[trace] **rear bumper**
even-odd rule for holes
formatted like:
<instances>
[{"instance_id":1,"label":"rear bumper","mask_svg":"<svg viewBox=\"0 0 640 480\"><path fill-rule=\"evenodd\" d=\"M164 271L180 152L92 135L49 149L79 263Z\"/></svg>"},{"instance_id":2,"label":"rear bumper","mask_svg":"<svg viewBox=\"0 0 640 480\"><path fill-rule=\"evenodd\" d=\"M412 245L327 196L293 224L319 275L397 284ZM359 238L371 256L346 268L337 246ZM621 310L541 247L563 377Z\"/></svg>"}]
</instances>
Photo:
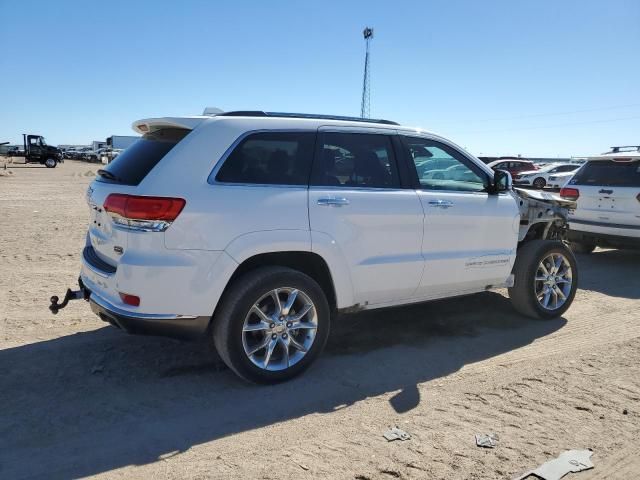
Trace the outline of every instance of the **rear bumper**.
<instances>
[{"instance_id":1,"label":"rear bumper","mask_svg":"<svg viewBox=\"0 0 640 480\"><path fill-rule=\"evenodd\" d=\"M103 320L131 334L155 335L183 339L196 339L204 336L207 331L210 321L210 317L202 316L195 316L152 314L138 313L124 310L110 303L92 291L89 298L90 305L93 312Z\"/></svg>"}]
</instances>

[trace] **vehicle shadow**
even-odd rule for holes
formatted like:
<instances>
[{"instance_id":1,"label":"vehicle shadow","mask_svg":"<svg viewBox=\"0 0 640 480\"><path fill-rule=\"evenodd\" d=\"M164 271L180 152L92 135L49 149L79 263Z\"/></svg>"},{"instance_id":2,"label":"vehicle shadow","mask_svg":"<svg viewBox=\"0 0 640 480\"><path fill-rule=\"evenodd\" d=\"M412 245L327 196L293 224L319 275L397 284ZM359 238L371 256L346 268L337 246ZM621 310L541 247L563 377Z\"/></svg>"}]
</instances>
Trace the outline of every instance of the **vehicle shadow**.
<instances>
[{"instance_id":1,"label":"vehicle shadow","mask_svg":"<svg viewBox=\"0 0 640 480\"><path fill-rule=\"evenodd\" d=\"M595 291L614 297L622 297L632 299L640 299L640 277L638 273L640 266L640 250L604 250L598 249L589 255L577 255L580 270L579 289Z\"/></svg>"},{"instance_id":2,"label":"vehicle shadow","mask_svg":"<svg viewBox=\"0 0 640 480\"><path fill-rule=\"evenodd\" d=\"M158 338L129 336L109 327L0 351L0 478L78 478L130 465L140 465L158 461L163 456L233 434L316 413L329 413L372 396L400 390L389 402L397 412L406 412L423 402L416 385L458 371L462 366L520 348L565 326L566 320L530 321L514 313L507 299L498 293L488 292L468 297L406 307L367 312L342 318L335 322L325 355L303 376L285 384L265 387L245 384L220 366L219 360L204 346Z\"/></svg>"}]
</instances>

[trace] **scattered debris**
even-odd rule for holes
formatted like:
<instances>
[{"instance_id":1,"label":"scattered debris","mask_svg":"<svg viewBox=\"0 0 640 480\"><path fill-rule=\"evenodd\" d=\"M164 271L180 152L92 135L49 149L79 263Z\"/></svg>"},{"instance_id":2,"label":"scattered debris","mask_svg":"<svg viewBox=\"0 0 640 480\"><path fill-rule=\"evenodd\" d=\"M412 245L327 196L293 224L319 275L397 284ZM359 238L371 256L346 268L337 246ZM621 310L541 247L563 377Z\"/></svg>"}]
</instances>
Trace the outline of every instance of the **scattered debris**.
<instances>
[{"instance_id":1,"label":"scattered debris","mask_svg":"<svg viewBox=\"0 0 640 480\"><path fill-rule=\"evenodd\" d=\"M567 474L579 472L585 470L592 469L594 466L590 459L593 453L591 450L570 450L562 453L556 459L546 462L536 469L526 473L514 480L523 480L529 478L540 478L544 480L559 480Z\"/></svg>"},{"instance_id":2,"label":"scattered debris","mask_svg":"<svg viewBox=\"0 0 640 480\"><path fill-rule=\"evenodd\" d=\"M310 470L310 467L305 464L298 464L300 467L301 468L306 471Z\"/></svg>"},{"instance_id":3,"label":"scattered debris","mask_svg":"<svg viewBox=\"0 0 640 480\"><path fill-rule=\"evenodd\" d=\"M497 446L498 436L492 432L488 434L475 434L476 445L480 447L487 448L494 448Z\"/></svg>"},{"instance_id":4,"label":"scattered debris","mask_svg":"<svg viewBox=\"0 0 640 480\"><path fill-rule=\"evenodd\" d=\"M627 409L623 409L623 415L628 415L628 411Z\"/></svg>"},{"instance_id":5,"label":"scattered debris","mask_svg":"<svg viewBox=\"0 0 640 480\"><path fill-rule=\"evenodd\" d=\"M405 441L411 439L410 435L406 432L402 430L397 427L393 427L382 435L389 441L400 440Z\"/></svg>"}]
</instances>

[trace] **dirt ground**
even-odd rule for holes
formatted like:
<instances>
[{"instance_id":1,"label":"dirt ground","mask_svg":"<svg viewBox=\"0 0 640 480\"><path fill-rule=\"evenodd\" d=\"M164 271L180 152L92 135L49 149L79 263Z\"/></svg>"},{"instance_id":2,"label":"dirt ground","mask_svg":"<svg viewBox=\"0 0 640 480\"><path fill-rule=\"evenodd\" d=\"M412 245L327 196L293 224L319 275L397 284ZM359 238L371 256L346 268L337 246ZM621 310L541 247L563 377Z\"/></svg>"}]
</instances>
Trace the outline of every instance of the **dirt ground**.
<instances>
[{"instance_id":1,"label":"dirt ground","mask_svg":"<svg viewBox=\"0 0 640 480\"><path fill-rule=\"evenodd\" d=\"M0 479L44 478L267 479L510 479L570 449L592 448L595 470L569 475L571 480L639 478L640 392L640 253L610 250L579 257L580 288L573 305L564 318L545 322L526 320L515 314L503 292L489 292L464 298L343 317L335 323L325 355L302 378L272 388L246 385L224 368L206 343L182 343L168 339L128 336L97 319L84 302L75 302L54 317L47 309L49 296L62 293L76 281L88 214L84 193L98 166L69 161L52 170L36 166L0 166ZM409 441L387 442L381 435L394 424L412 434ZM477 448L474 433L495 433L500 438L496 449Z\"/></svg>"}]
</instances>

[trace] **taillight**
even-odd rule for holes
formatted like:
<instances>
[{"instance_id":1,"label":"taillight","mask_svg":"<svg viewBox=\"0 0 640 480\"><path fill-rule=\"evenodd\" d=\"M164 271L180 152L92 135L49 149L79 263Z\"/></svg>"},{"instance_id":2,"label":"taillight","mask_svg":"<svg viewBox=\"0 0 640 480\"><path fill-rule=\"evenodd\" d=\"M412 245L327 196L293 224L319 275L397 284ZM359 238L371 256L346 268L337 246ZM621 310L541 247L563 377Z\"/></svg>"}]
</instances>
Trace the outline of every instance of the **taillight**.
<instances>
[{"instance_id":1,"label":"taillight","mask_svg":"<svg viewBox=\"0 0 640 480\"><path fill-rule=\"evenodd\" d=\"M126 305L136 306L136 307L140 305L140 298L137 296L125 293L119 292L120 297L123 303L128 304Z\"/></svg>"},{"instance_id":2,"label":"taillight","mask_svg":"<svg viewBox=\"0 0 640 480\"><path fill-rule=\"evenodd\" d=\"M150 231L165 231L177 217L184 207L187 202L183 199L179 198L136 196L121 194L110 194L106 199L104 205L105 210L117 225L135 230Z\"/></svg>"},{"instance_id":3,"label":"taillight","mask_svg":"<svg viewBox=\"0 0 640 480\"><path fill-rule=\"evenodd\" d=\"M574 188L569 188L565 187L560 190L560 194L561 198L562 198L575 201L579 198L579 190Z\"/></svg>"}]
</instances>

